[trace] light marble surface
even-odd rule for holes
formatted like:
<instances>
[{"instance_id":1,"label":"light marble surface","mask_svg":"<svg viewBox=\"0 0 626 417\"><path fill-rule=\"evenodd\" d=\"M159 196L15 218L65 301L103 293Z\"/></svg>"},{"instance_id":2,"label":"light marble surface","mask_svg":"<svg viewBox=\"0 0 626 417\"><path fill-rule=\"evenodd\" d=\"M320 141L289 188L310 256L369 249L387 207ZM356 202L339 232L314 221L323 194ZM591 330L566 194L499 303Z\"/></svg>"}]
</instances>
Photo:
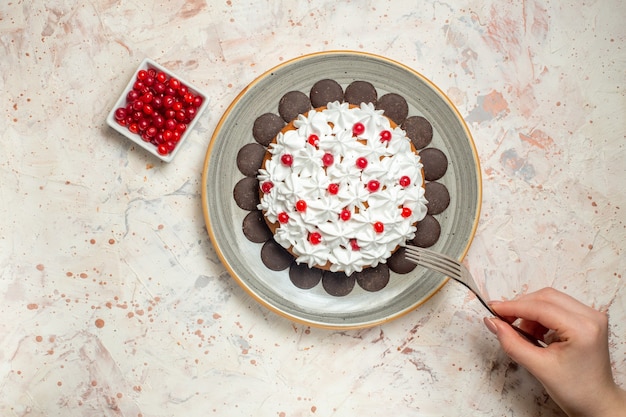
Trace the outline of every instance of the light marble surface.
<instances>
[{"instance_id":1,"label":"light marble surface","mask_svg":"<svg viewBox=\"0 0 626 417\"><path fill-rule=\"evenodd\" d=\"M303 54L334 49L367 51L400 61L427 76L451 98L471 128L483 167L483 209L477 233L466 260L473 274L487 286L492 298L506 298L551 285L611 314L610 345L616 379L626 386L626 257L625 117L626 99L625 3L621 1L379 1L134 1L8 0L0 5L0 345L0 416L406 416L550 416L562 414L531 375L509 361L482 323L483 307L460 286L450 283L418 310L383 326L353 331L328 331L294 324L260 307L229 278L212 248L205 229L200 200L201 169L211 134L225 108L249 82L275 65ZM105 117L137 65L148 56L205 90L212 102L172 164L165 164L131 144L105 125Z\"/></svg>"}]
</instances>

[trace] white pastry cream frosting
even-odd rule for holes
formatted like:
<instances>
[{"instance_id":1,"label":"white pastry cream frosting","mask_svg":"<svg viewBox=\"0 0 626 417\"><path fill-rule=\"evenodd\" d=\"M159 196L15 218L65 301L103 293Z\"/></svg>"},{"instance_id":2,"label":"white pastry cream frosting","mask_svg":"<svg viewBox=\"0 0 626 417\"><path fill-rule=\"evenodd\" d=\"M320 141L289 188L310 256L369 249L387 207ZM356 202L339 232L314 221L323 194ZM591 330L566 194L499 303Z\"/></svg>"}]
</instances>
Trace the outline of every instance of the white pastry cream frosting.
<instances>
[{"instance_id":1,"label":"white pastry cream frosting","mask_svg":"<svg viewBox=\"0 0 626 417\"><path fill-rule=\"evenodd\" d=\"M391 126L390 120L370 103L362 103L358 108L345 103L333 102L322 109L308 111L307 115L299 115L293 124L295 129L279 133L268 149L270 155L257 174L261 190L261 199L258 208L263 211L268 221L277 226L274 235L275 240L294 254L298 263L306 263L309 267L326 266L332 271L343 271L348 275L385 262L395 249L414 237L416 229L415 223L423 219L427 212L420 157L412 150L410 140L402 129Z\"/></svg>"}]
</instances>

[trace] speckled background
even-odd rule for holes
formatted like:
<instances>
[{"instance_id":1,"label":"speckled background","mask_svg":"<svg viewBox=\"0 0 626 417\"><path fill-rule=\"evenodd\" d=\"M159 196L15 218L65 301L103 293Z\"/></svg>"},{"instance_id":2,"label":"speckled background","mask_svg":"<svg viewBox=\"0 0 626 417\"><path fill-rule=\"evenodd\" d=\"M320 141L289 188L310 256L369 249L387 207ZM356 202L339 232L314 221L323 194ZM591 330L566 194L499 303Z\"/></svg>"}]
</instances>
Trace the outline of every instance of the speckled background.
<instances>
[{"instance_id":1,"label":"speckled background","mask_svg":"<svg viewBox=\"0 0 626 417\"><path fill-rule=\"evenodd\" d=\"M334 49L366 51L392 58L426 75L450 97L471 128L483 169L483 208L478 231L465 262L496 300L551 285L610 313L610 347L617 381L626 385L625 211L626 65L624 18L626 3L617 0L581 2L417 1L156 1L11 1L0 4L0 298L0 414L4 416L353 416L357 415L482 416L552 416L561 414L537 381L507 358L482 323L485 310L464 288L451 282L419 309L391 323L363 330L326 331L292 323L268 311L249 298L226 273L207 238L201 207L201 173L208 142L221 114L246 85L269 68L303 54ZM148 56L202 88L212 102L172 164L162 163L106 126L104 119L141 60Z\"/></svg>"}]
</instances>

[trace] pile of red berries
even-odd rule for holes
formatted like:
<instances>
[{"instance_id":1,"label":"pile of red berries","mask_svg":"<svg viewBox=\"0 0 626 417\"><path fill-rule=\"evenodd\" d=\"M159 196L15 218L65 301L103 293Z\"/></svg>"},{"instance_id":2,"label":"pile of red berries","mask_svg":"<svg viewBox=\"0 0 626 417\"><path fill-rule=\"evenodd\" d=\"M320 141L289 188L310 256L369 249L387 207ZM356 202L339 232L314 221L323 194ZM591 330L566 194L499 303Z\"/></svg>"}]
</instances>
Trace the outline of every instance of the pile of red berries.
<instances>
[{"instance_id":1,"label":"pile of red berries","mask_svg":"<svg viewBox=\"0 0 626 417\"><path fill-rule=\"evenodd\" d=\"M129 131L140 136L145 141L155 145L160 155L167 155L174 150L188 126L197 114L199 109L203 102L203 97L194 94L179 80L153 68L139 70L132 88L127 94L125 107L120 107L115 110L114 116L118 124L127 127Z\"/></svg>"}]
</instances>

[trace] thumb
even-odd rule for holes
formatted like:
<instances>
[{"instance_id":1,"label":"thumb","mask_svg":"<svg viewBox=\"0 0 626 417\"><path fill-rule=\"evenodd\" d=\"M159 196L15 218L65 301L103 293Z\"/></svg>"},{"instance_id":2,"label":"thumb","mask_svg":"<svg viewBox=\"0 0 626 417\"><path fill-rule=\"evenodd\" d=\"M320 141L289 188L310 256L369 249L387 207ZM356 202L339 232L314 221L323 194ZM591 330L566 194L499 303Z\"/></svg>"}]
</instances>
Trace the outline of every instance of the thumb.
<instances>
[{"instance_id":1,"label":"thumb","mask_svg":"<svg viewBox=\"0 0 626 417\"><path fill-rule=\"evenodd\" d=\"M529 371L534 374L542 368L542 355L544 349L535 346L529 342L520 335L507 323L495 317L484 319L485 324L490 331L496 335L502 348L511 359L523 366Z\"/></svg>"}]
</instances>

